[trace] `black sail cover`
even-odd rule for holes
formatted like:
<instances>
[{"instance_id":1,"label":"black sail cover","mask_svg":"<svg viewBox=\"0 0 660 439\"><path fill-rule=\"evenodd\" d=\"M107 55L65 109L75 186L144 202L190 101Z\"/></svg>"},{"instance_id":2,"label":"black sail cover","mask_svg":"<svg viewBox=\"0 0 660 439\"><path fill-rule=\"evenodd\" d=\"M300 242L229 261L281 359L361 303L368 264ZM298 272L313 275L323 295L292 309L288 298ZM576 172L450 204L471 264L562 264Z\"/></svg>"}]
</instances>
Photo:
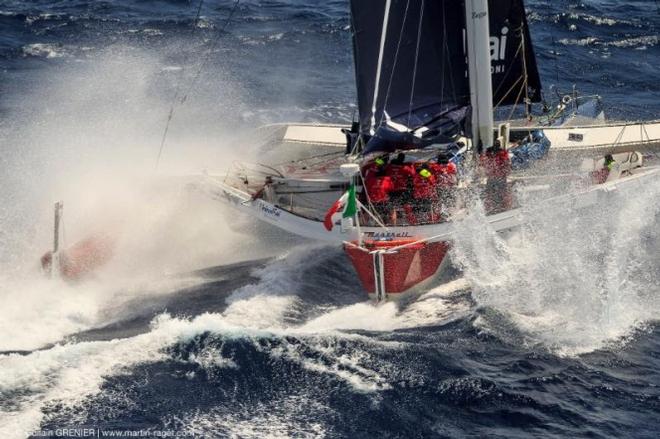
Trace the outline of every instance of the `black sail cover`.
<instances>
[{"instance_id":1,"label":"black sail cover","mask_svg":"<svg viewBox=\"0 0 660 439\"><path fill-rule=\"evenodd\" d=\"M465 46L465 0L391 0L380 71L378 76L379 57L386 5L386 0L351 0L351 8L355 64L361 133L372 134L389 118L394 122L412 129L433 124L446 128L456 124L455 114L469 114L459 110L470 105L470 95ZM491 58L494 98L494 104L505 105L520 103L527 96L534 102L540 101L540 80L527 25L523 0L490 0ZM524 74L527 70L527 95L524 89Z\"/></svg>"}]
</instances>

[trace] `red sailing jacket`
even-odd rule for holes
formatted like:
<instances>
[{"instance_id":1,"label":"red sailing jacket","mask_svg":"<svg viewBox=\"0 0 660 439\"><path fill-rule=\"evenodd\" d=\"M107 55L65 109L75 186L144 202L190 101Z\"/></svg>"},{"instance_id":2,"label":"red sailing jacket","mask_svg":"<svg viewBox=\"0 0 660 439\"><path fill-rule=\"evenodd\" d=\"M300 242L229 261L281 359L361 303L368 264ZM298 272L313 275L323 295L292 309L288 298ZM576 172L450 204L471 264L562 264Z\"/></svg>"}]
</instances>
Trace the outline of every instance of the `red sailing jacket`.
<instances>
[{"instance_id":1,"label":"red sailing jacket","mask_svg":"<svg viewBox=\"0 0 660 439\"><path fill-rule=\"evenodd\" d=\"M488 152L481 155L480 159L481 165L485 171L486 175L489 179L505 179L511 173L511 165L508 152L504 150L500 150L494 153Z\"/></svg>"},{"instance_id":2,"label":"red sailing jacket","mask_svg":"<svg viewBox=\"0 0 660 439\"><path fill-rule=\"evenodd\" d=\"M417 200L421 200L425 199L430 200L437 200L438 196L437 189L437 179L431 169L429 169L432 174L427 178L422 177L419 172L415 173L413 180L413 198Z\"/></svg>"},{"instance_id":3,"label":"red sailing jacket","mask_svg":"<svg viewBox=\"0 0 660 439\"><path fill-rule=\"evenodd\" d=\"M399 192L408 190L408 184L414 176L415 172L413 165L401 165L389 164L386 169L386 175L390 177L394 186L393 190Z\"/></svg>"},{"instance_id":4,"label":"red sailing jacket","mask_svg":"<svg viewBox=\"0 0 660 439\"><path fill-rule=\"evenodd\" d=\"M429 168L436 178L437 179L437 183L440 187L445 188L455 186L457 183L457 166L453 163L442 164L430 163Z\"/></svg>"},{"instance_id":5,"label":"red sailing jacket","mask_svg":"<svg viewBox=\"0 0 660 439\"><path fill-rule=\"evenodd\" d=\"M377 176L372 174L365 178L365 187L371 202L378 203L389 201L389 194L394 188L391 177L387 176Z\"/></svg>"}]
</instances>

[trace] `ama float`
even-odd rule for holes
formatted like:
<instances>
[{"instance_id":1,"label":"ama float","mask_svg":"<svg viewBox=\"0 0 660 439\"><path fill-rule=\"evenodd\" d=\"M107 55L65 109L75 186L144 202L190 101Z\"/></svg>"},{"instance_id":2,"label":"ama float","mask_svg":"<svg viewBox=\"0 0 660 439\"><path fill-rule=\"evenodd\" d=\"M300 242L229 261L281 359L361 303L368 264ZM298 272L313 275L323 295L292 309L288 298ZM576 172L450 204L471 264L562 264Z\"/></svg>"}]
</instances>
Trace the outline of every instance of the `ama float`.
<instances>
[{"instance_id":1,"label":"ama float","mask_svg":"<svg viewBox=\"0 0 660 439\"><path fill-rule=\"evenodd\" d=\"M54 207L53 248L40 257L41 268L46 275L63 279L67 281L76 282L87 278L110 261L113 257L116 241L116 234L106 231L89 235L66 248L63 244L62 221L64 206L62 202L57 202Z\"/></svg>"},{"instance_id":2,"label":"ama float","mask_svg":"<svg viewBox=\"0 0 660 439\"><path fill-rule=\"evenodd\" d=\"M201 175L195 186L215 199L225 201L261 220L299 236L342 245L365 290L376 301L397 300L408 296L443 273L457 226L470 212L469 203L476 193L484 202L488 227L504 233L525 223L525 211L535 206L522 206L514 194L533 191L537 205L571 209L592 209L605 202L612 192L640 191L649 180L658 178L658 169L645 154L660 147L660 122L606 122L598 96L585 97L572 90L552 106L545 103L523 0L388 0L381 2L351 0L350 7L359 117L351 126L288 124L270 125L257 130L263 164L234 163L226 173ZM553 160L574 173L558 175L550 164ZM559 196L548 188L559 181L564 189ZM510 115L496 123L494 118L503 112Z\"/></svg>"}]
</instances>

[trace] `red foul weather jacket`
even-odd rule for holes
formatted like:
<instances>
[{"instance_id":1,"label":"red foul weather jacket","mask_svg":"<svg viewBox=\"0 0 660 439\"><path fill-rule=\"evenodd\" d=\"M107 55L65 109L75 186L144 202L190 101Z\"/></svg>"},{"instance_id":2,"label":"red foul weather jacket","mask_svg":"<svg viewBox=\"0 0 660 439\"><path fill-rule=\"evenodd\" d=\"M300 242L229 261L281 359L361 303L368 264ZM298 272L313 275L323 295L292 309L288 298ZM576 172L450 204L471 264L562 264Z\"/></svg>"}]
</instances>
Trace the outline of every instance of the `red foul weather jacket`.
<instances>
[{"instance_id":1,"label":"red foul weather jacket","mask_svg":"<svg viewBox=\"0 0 660 439\"><path fill-rule=\"evenodd\" d=\"M387 176L379 176L371 175L365 179L365 188L372 203L381 203L389 200L389 194L394 188L391 177Z\"/></svg>"}]
</instances>

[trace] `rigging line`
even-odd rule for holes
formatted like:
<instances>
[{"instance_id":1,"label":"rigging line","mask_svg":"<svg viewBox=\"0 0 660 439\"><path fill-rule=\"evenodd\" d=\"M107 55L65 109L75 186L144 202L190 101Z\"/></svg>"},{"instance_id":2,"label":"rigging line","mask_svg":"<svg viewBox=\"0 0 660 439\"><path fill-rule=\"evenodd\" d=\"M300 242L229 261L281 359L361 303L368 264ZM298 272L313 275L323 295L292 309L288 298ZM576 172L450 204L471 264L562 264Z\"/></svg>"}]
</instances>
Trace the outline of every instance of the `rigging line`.
<instances>
[{"instance_id":1,"label":"rigging line","mask_svg":"<svg viewBox=\"0 0 660 439\"><path fill-rule=\"evenodd\" d=\"M507 66L505 74L501 81L496 90L493 91L493 95L497 95L502 87L504 83L510 75L512 70L512 66L518 61L518 58L521 53L523 46L522 47L522 40L510 62ZM523 51L522 56L525 56L525 53ZM522 27L517 30L522 30Z\"/></svg>"},{"instance_id":2,"label":"rigging line","mask_svg":"<svg viewBox=\"0 0 660 439\"><path fill-rule=\"evenodd\" d=\"M190 37L194 37L197 29L198 29L201 17L201 11L205 0L199 0L198 4L197 9L191 30ZM179 95L181 91L181 87L182 81L185 75L187 61L189 60L190 56L189 54L186 58L186 63L182 66L181 71L175 92L174 99L173 97L172 105L175 105ZM182 42L179 46L179 50L184 51L184 43Z\"/></svg>"},{"instance_id":3,"label":"rigging line","mask_svg":"<svg viewBox=\"0 0 660 439\"><path fill-rule=\"evenodd\" d=\"M529 95L529 81L526 61L525 38L525 34L521 31L521 39L523 67L524 82L523 84L525 92L525 113L529 121L530 115L529 108L530 104Z\"/></svg>"},{"instance_id":4,"label":"rigging line","mask_svg":"<svg viewBox=\"0 0 660 439\"><path fill-rule=\"evenodd\" d=\"M368 191L364 190L364 195L365 195L368 207L367 210L370 210L369 215L373 217L374 217L374 215L378 218L377 222L382 222L382 218L380 218L380 216L372 202L370 197ZM362 172L362 170L360 170L360 179L362 183L362 187L365 188L365 178Z\"/></svg>"},{"instance_id":5,"label":"rigging line","mask_svg":"<svg viewBox=\"0 0 660 439\"><path fill-rule=\"evenodd\" d=\"M621 130L618 134L614 141L614 142L609 150L610 153L613 154L615 153L617 147L621 141L623 137L625 131L628 126L629 125L623 125L622 129Z\"/></svg>"},{"instance_id":6,"label":"rigging line","mask_svg":"<svg viewBox=\"0 0 660 439\"><path fill-rule=\"evenodd\" d=\"M647 125L642 123L641 128L641 129L646 136L647 140L645 141L649 144L653 143L652 142L652 140L647 130L646 126ZM660 158L657 152L654 152L651 148L651 150L649 150L651 155L653 155L656 159ZM644 143L643 136L643 134L640 134L642 139L642 143Z\"/></svg>"},{"instance_id":7,"label":"rigging line","mask_svg":"<svg viewBox=\"0 0 660 439\"><path fill-rule=\"evenodd\" d=\"M181 101L182 105L186 100L188 95L192 90L205 68L211 58L211 54L216 47L221 37L224 35L227 28L231 22L236 11L237 11L240 0L235 0L235 1L228 17L223 26L217 34L207 52L207 54L192 80L190 86Z\"/></svg>"},{"instance_id":8,"label":"rigging line","mask_svg":"<svg viewBox=\"0 0 660 439\"><path fill-rule=\"evenodd\" d=\"M160 160L169 129L170 124L173 117L175 107L177 103L181 90L181 86L185 73L187 61L182 67L176 87L175 92L170 109L161 141L155 167L157 171ZM191 32L191 37L193 37L198 26L204 0L200 0L197 9ZM181 46L182 49L183 42Z\"/></svg>"},{"instance_id":9,"label":"rigging line","mask_svg":"<svg viewBox=\"0 0 660 439\"><path fill-rule=\"evenodd\" d=\"M420 14L416 47L415 59L413 69L413 74L409 105L408 114L408 120L407 125L409 126L411 121L411 117L414 94L416 82L416 78L418 65L419 53L421 45L421 36L423 23L424 13L424 8L425 2L421 1Z\"/></svg>"},{"instance_id":10,"label":"rigging line","mask_svg":"<svg viewBox=\"0 0 660 439\"><path fill-rule=\"evenodd\" d=\"M169 130L170 124L174 114L177 103L181 105L187 100L189 94L195 86L197 81L209 60L219 40L224 34L234 15L241 0L235 0L235 1L228 17L220 30L217 34L208 50L206 55L197 71L191 81L190 85L180 100L178 100L180 92L180 83L177 87L177 91L174 98L174 101L170 109L164 132L162 137L158 155L157 158L155 168L158 169L158 168ZM199 20L204 0L200 0L198 7L193 33L198 26Z\"/></svg>"},{"instance_id":11,"label":"rigging line","mask_svg":"<svg viewBox=\"0 0 660 439\"><path fill-rule=\"evenodd\" d=\"M511 68L516 61L518 57L522 50L522 42L518 47L518 48L511 62L507 67L505 76L502 80L497 89L493 94L494 96L498 94L504 82L508 77L512 70ZM513 90L518 83L522 79L521 75L514 83L510 88L503 96L498 103L494 107L494 109L497 109Z\"/></svg>"},{"instance_id":12,"label":"rigging line","mask_svg":"<svg viewBox=\"0 0 660 439\"><path fill-rule=\"evenodd\" d=\"M506 93L502 97L498 103L494 106L494 110L498 109L503 102L509 95L519 84L522 79L523 81L523 76L520 76L513 84Z\"/></svg>"},{"instance_id":13,"label":"rigging line","mask_svg":"<svg viewBox=\"0 0 660 439\"><path fill-rule=\"evenodd\" d=\"M522 95L523 89L522 87L521 87L515 101L515 103L512 107L511 111L507 120L510 121L512 120L516 107L517 103L519 102Z\"/></svg>"},{"instance_id":14,"label":"rigging line","mask_svg":"<svg viewBox=\"0 0 660 439\"><path fill-rule=\"evenodd\" d=\"M398 60L399 53L402 41L406 23L410 4L410 0L408 0L405 8L403 21L396 49L392 68L384 102L383 109L378 126L382 125L382 123L388 103L389 99L394 76Z\"/></svg>"}]
</instances>

